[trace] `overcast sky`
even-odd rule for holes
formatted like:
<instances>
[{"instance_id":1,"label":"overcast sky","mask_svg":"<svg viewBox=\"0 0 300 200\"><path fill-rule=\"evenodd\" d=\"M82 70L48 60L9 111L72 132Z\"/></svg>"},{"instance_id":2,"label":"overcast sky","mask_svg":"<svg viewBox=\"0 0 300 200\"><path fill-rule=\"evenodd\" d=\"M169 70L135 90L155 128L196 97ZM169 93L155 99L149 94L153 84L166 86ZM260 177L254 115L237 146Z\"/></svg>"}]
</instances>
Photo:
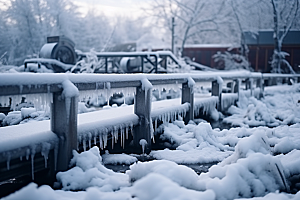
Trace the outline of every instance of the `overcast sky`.
<instances>
[{"instance_id":1,"label":"overcast sky","mask_svg":"<svg viewBox=\"0 0 300 200\"><path fill-rule=\"evenodd\" d=\"M118 15L125 16L123 15L137 17L141 15L143 12L140 8L145 6L152 0L74 0L73 2L79 6L80 6L80 10L85 14L87 12L88 8L92 8L96 11L100 13L102 12L103 13L109 16L116 16Z\"/></svg>"}]
</instances>

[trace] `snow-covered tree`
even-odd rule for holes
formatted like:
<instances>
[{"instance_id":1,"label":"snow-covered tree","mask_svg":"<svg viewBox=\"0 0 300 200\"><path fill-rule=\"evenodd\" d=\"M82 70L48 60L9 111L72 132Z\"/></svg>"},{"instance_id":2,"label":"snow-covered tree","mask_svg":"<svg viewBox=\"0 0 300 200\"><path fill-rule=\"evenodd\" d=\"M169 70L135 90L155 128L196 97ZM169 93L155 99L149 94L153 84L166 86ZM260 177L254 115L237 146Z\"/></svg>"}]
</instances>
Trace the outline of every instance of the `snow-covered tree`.
<instances>
[{"instance_id":1,"label":"snow-covered tree","mask_svg":"<svg viewBox=\"0 0 300 200\"><path fill-rule=\"evenodd\" d=\"M271 64L272 72L275 73L295 73L292 67L289 63L289 62L284 58L290 54L287 53L282 51L282 44L285 37L290 30L294 25L297 20L297 16L299 15L298 10L299 12L299 0L271 0L272 7L273 9L274 27L274 51Z\"/></svg>"},{"instance_id":2,"label":"snow-covered tree","mask_svg":"<svg viewBox=\"0 0 300 200\"><path fill-rule=\"evenodd\" d=\"M252 69L250 66L250 64L246 58L245 57L245 56L239 54L227 52L221 53L222 52L217 52L217 54L213 55L214 62L215 62L222 66L223 67L224 65L224 70L240 70L242 69L251 71Z\"/></svg>"},{"instance_id":3,"label":"snow-covered tree","mask_svg":"<svg viewBox=\"0 0 300 200\"><path fill-rule=\"evenodd\" d=\"M7 35L7 43L4 48L8 52L9 62L11 64L22 64L25 58L29 56L37 56L41 47L46 41L46 37L55 34L64 35L69 36L68 30L71 23L76 17L76 12L74 12L74 5L67 0L60 1L44 0L0 0L5 6L5 8L0 9L0 14L2 17L3 24L0 29L3 31L3 35Z\"/></svg>"},{"instance_id":4,"label":"snow-covered tree","mask_svg":"<svg viewBox=\"0 0 300 200\"><path fill-rule=\"evenodd\" d=\"M176 29L175 33L177 42L180 42L180 46L182 51L187 42L196 43L200 43L202 34L207 33L209 34L214 32L220 35L224 34L220 31L220 25L226 23L225 19L229 14L228 9L224 9L225 1L223 0L213 0L209 1L203 0L164 0L162 1L154 0L151 4L148 10L151 15L156 19L155 21L156 25L160 25L162 27L168 27L168 32L170 32L172 26L171 22L171 18L175 17Z\"/></svg>"}]
</instances>

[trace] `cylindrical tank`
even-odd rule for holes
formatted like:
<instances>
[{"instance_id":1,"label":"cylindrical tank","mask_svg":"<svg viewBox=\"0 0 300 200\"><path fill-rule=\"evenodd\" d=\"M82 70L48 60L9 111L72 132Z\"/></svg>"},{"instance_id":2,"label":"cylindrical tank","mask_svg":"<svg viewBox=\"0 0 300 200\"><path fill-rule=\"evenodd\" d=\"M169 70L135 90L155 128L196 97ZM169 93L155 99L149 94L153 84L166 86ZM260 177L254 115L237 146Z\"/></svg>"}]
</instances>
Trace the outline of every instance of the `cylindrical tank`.
<instances>
[{"instance_id":1,"label":"cylindrical tank","mask_svg":"<svg viewBox=\"0 0 300 200\"><path fill-rule=\"evenodd\" d=\"M141 71L141 58L139 57L135 58L127 57L123 57L120 62L120 68L125 72L137 72Z\"/></svg>"},{"instance_id":2,"label":"cylindrical tank","mask_svg":"<svg viewBox=\"0 0 300 200\"><path fill-rule=\"evenodd\" d=\"M68 38L64 36L55 36L51 37L48 37L47 40L47 44L46 44L41 48L40 53L40 58L56 59L57 60L66 64L75 64L76 62L76 57L75 48L74 50L75 43L71 40Z\"/></svg>"}]
</instances>

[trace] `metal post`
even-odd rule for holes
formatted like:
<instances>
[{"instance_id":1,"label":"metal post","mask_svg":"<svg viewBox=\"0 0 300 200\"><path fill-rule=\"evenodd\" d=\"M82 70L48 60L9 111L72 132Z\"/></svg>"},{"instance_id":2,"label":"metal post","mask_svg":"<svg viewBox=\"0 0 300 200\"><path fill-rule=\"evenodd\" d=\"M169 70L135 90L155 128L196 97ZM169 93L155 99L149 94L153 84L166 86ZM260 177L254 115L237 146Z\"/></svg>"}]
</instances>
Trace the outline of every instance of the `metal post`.
<instances>
[{"instance_id":1,"label":"metal post","mask_svg":"<svg viewBox=\"0 0 300 200\"><path fill-rule=\"evenodd\" d=\"M251 78L247 78L246 81L246 90L250 89L251 95L252 97L253 95L253 79Z\"/></svg>"},{"instance_id":2,"label":"metal post","mask_svg":"<svg viewBox=\"0 0 300 200\"><path fill-rule=\"evenodd\" d=\"M158 58L155 54L154 58L155 56L155 73L158 73Z\"/></svg>"},{"instance_id":3,"label":"metal post","mask_svg":"<svg viewBox=\"0 0 300 200\"><path fill-rule=\"evenodd\" d=\"M139 125L134 127L133 139L133 143L135 150L133 150L137 153L142 153L142 148L140 144L139 143L141 139L145 139L147 141L147 145L145 148L145 153L150 153L151 149L151 125L152 127L151 120L151 91L153 90L149 89L144 90L143 91L142 86L140 86L136 88L136 92L134 106L134 112L139 118Z\"/></svg>"},{"instance_id":4,"label":"metal post","mask_svg":"<svg viewBox=\"0 0 300 200\"><path fill-rule=\"evenodd\" d=\"M191 88L188 83L189 82L186 82L182 84L182 93L181 102L182 104L187 103L191 104L190 105L189 111L187 112L185 117L184 118L185 125L186 123L187 125L190 120L194 120L194 98L193 85Z\"/></svg>"},{"instance_id":5,"label":"metal post","mask_svg":"<svg viewBox=\"0 0 300 200\"><path fill-rule=\"evenodd\" d=\"M235 85L234 86L234 93L238 93L239 95L240 91L240 81L241 80L238 79L234 80Z\"/></svg>"},{"instance_id":6,"label":"metal post","mask_svg":"<svg viewBox=\"0 0 300 200\"><path fill-rule=\"evenodd\" d=\"M139 57L141 58L141 72L144 73L144 60L143 56Z\"/></svg>"},{"instance_id":7,"label":"metal post","mask_svg":"<svg viewBox=\"0 0 300 200\"><path fill-rule=\"evenodd\" d=\"M259 97L260 100L263 96L264 89L263 84L263 78L258 78L256 84L256 88L257 86L260 90Z\"/></svg>"},{"instance_id":8,"label":"metal post","mask_svg":"<svg viewBox=\"0 0 300 200\"><path fill-rule=\"evenodd\" d=\"M217 107L218 112L219 111L222 111L222 85L219 84L217 80L216 80L212 82L212 96L217 96L219 100Z\"/></svg>"},{"instance_id":9,"label":"metal post","mask_svg":"<svg viewBox=\"0 0 300 200\"><path fill-rule=\"evenodd\" d=\"M108 73L108 59L109 58L105 57L105 73Z\"/></svg>"},{"instance_id":10,"label":"metal post","mask_svg":"<svg viewBox=\"0 0 300 200\"><path fill-rule=\"evenodd\" d=\"M61 92L56 92L58 93L53 93L53 102L51 105L51 130L58 136L59 140L59 145L57 163L57 171L64 171L68 169L70 161L72 157L72 151L77 149L77 123L78 101L78 97L74 97L70 98L70 105L66 104L66 99L62 99ZM65 106L71 106L68 108ZM66 112L69 111L69 113Z\"/></svg>"}]
</instances>

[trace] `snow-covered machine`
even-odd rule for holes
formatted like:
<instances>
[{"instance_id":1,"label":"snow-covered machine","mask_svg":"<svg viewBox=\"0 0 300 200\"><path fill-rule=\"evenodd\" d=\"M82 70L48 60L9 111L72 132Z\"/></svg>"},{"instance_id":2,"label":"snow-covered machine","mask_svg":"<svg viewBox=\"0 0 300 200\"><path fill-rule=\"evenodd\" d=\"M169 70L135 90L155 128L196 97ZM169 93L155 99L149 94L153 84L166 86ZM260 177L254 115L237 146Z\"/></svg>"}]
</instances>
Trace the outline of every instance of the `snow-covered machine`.
<instances>
[{"instance_id":1,"label":"snow-covered machine","mask_svg":"<svg viewBox=\"0 0 300 200\"><path fill-rule=\"evenodd\" d=\"M179 61L170 51L144 52L126 52L122 51L118 52L82 52L78 50L75 51L75 43L70 39L64 36L52 36L47 38L47 43L43 45L39 54L39 58L26 59L24 62L24 71L37 72L46 72L63 73L68 71L74 73L79 73L83 72L92 73L168 73L167 69L170 63L178 68L182 68Z\"/></svg>"},{"instance_id":2,"label":"snow-covered machine","mask_svg":"<svg viewBox=\"0 0 300 200\"><path fill-rule=\"evenodd\" d=\"M74 49L75 43L70 39L64 36L53 36L51 37L47 37L47 43L43 45L41 49L39 54L39 58L26 59L24 62L24 70L26 71L35 72L39 71L40 72L49 72L49 70L56 73L63 73L70 70L77 62L77 56ZM38 68L33 67L37 65L32 65L32 63L38 63Z\"/></svg>"},{"instance_id":3,"label":"snow-covered machine","mask_svg":"<svg viewBox=\"0 0 300 200\"><path fill-rule=\"evenodd\" d=\"M70 39L64 36L54 36L52 37L47 37L47 43L43 45L43 46L40 51L39 57L42 58L55 59L63 63L68 64L75 64L76 62L76 57L75 48L74 50L75 43Z\"/></svg>"}]
</instances>

